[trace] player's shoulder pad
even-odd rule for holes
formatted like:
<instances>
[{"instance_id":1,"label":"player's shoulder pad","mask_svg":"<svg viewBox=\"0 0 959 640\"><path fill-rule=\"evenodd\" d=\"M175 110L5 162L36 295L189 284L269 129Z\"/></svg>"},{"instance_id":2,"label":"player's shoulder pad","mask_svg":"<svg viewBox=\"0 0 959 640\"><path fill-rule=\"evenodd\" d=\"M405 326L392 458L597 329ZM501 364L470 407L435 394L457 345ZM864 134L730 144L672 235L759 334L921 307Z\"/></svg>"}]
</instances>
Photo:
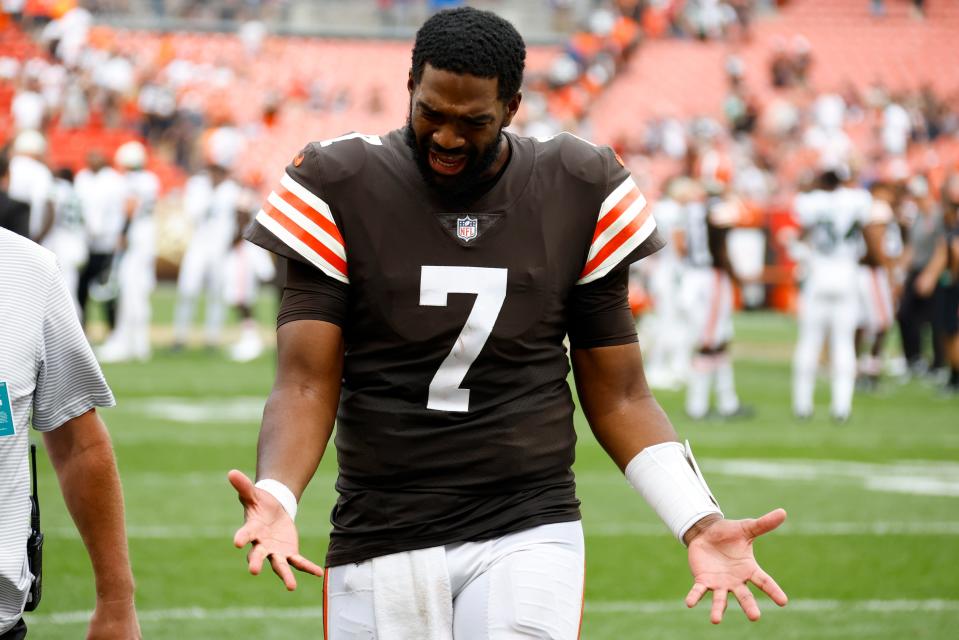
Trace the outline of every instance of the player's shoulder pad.
<instances>
[{"instance_id":1,"label":"player's shoulder pad","mask_svg":"<svg viewBox=\"0 0 959 640\"><path fill-rule=\"evenodd\" d=\"M384 149L380 136L355 133L350 133L333 139L311 142L296 156L287 170L295 177L311 178L327 185L347 180L359 173L365 165L370 154Z\"/></svg>"},{"instance_id":2,"label":"player's shoulder pad","mask_svg":"<svg viewBox=\"0 0 959 640\"><path fill-rule=\"evenodd\" d=\"M609 146L599 146L568 132L564 132L550 138L538 139L545 157L553 156L557 158L564 173L582 182L604 188L611 180L612 174L621 172L624 176L628 173L614 151Z\"/></svg>"}]
</instances>

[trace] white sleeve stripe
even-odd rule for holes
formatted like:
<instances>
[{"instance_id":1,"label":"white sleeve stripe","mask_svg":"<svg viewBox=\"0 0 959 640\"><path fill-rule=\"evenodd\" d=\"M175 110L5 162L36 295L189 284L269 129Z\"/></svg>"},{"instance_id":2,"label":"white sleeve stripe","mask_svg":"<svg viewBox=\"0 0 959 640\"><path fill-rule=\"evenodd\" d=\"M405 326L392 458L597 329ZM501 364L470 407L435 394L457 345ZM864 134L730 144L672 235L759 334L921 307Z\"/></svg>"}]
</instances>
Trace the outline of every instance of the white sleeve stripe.
<instances>
[{"instance_id":1,"label":"white sleeve stripe","mask_svg":"<svg viewBox=\"0 0 959 640\"><path fill-rule=\"evenodd\" d=\"M599 213L598 220L600 220L620 202L629 192L638 187L630 176L629 177L622 183L604 200Z\"/></svg>"},{"instance_id":2,"label":"white sleeve stripe","mask_svg":"<svg viewBox=\"0 0 959 640\"><path fill-rule=\"evenodd\" d=\"M620 215L618 219L614 222L597 237L591 245L587 258L587 262L593 259L607 243L615 237L618 233L635 219L642 212L645 207L646 203L645 197L640 194L636 200Z\"/></svg>"},{"instance_id":3,"label":"white sleeve stripe","mask_svg":"<svg viewBox=\"0 0 959 640\"><path fill-rule=\"evenodd\" d=\"M335 221L330 208L325 202L296 181L288 174L285 173L281 179L281 185L296 196L301 200L326 218L335 225Z\"/></svg>"},{"instance_id":4,"label":"white sleeve stripe","mask_svg":"<svg viewBox=\"0 0 959 640\"><path fill-rule=\"evenodd\" d=\"M327 275L343 283L349 283L348 277L342 273L316 252L289 232L261 209L255 220L276 236L280 240L294 250Z\"/></svg>"},{"instance_id":5,"label":"white sleeve stripe","mask_svg":"<svg viewBox=\"0 0 959 640\"><path fill-rule=\"evenodd\" d=\"M267 200L271 204L292 220L295 223L309 233L320 242L341 259L346 260L346 255L343 245L306 216L296 209L275 192L271 192Z\"/></svg>"},{"instance_id":6,"label":"white sleeve stripe","mask_svg":"<svg viewBox=\"0 0 959 640\"><path fill-rule=\"evenodd\" d=\"M616 266L631 252L641 245L654 231L656 227L655 219L650 215L646 221L634 235L627 240L605 260L601 264L588 274L579 279L576 284L584 284L599 279L605 275Z\"/></svg>"}]
</instances>

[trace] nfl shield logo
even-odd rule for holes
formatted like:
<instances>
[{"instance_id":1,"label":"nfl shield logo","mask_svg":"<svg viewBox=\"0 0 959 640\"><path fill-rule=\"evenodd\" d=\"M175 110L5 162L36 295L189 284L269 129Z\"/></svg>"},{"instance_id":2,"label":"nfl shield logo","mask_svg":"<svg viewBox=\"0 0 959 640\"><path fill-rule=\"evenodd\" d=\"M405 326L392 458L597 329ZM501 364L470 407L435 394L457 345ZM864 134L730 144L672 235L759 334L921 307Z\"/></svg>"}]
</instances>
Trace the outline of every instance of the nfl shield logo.
<instances>
[{"instance_id":1,"label":"nfl shield logo","mask_svg":"<svg viewBox=\"0 0 959 640\"><path fill-rule=\"evenodd\" d=\"M478 220L467 215L466 217L457 219L457 237L465 242L469 242L477 237L478 229Z\"/></svg>"}]
</instances>

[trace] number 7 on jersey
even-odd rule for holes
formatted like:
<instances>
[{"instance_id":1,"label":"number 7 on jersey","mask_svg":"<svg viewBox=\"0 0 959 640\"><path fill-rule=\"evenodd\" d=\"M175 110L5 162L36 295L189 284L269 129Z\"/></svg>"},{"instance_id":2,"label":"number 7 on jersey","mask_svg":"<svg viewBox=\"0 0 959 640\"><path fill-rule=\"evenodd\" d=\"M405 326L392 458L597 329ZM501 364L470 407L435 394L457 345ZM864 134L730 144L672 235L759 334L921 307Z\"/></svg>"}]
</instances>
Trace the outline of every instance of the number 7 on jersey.
<instances>
[{"instance_id":1,"label":"number 7 on jersey","mask_svg":"<svg viewBox=\"0 0 959 640\"><path fill-rule=\"evenodd\" d=\"M429 385L427 408L432 410L464 412L469 410L469 390L460 387L470 367L479 355L488 339L505 300L507 284L507 268L436 266L422 266L421 278L420 306L446 306L448 293L476 294L476 299L469 315L449 354L444 359Z\"/></svg>"}]
</instances>

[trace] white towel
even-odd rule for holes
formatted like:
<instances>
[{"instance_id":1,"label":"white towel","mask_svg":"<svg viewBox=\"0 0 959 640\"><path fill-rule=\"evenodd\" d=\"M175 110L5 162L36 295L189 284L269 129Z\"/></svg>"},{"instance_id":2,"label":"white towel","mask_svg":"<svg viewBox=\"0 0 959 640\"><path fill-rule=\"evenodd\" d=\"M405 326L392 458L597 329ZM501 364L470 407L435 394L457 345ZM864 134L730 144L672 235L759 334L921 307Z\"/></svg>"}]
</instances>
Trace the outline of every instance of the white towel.
<instances>
[{"instance_id":1,"label":"white towel","mask_svg":"<svg viewBox=\"0 0 959 640\"><path fill-rule=\"evenodd\" d=\"M434 547L380 557L372 559L373 577L374 611L378 640L452 640L452 620L453 616L452 597L444 547Z\"/></svg>"}]
</instances>

